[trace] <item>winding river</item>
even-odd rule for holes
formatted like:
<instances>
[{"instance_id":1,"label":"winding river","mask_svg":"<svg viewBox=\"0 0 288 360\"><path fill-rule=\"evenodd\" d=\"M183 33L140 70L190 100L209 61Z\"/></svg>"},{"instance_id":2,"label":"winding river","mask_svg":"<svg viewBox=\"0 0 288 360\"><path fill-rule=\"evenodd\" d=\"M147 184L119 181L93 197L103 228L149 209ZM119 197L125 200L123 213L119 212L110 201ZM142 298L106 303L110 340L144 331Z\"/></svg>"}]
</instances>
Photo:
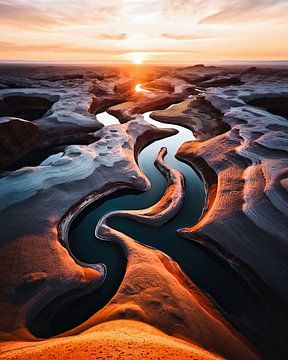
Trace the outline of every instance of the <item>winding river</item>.
<instances>
[{"instance_id":1,"label":"winding river","mask_svg":"<svg viewBox=\"0 0 288 360\"><path fill-rule=\"evenodd\" d=\"M166 180L154 165L154 161L161 147L165 147L169 150L164 160L171 166L181 171L185 178L186 193L183 208L171 221L157 228L142 224L125 218L115 217L110 218L108 222L110 226L126 234L142 243L158 249L171 256L182 268L191 279L204 291L230 316L237 316L252 302L246 285L240 281L230 268L198 243L180 237L176 234L177 229L195 224L200 218L205 201L204 184L196 172L188 165L176 159L175 155L179 146L184 142L196 139L191 131L183 127L165 123L161 123L150 118L150 112L144 113L144 119L151 124L160 127L177 129L177 134L154 142L143 149L140 153L138 159L138 164L151 183L151 190L141 193L131 190L119 191L95 202L83 210L72 222L69 233L69 242L70 250L77 259L87 263L104 263L107 267L107 277L99 289L62 308L53 317L49 317L49 323L44 334L42 328L41 337L48 337L65 331L79 324L107 304L116 292L124 277L126 265L126 259L120 247L113 243L97 239L94 234L96 225L103 215L116 210L147 208L161 199L167 185ZM115 118L105 112L96 116L106 126L120 122Z\"/></svg>"},{"instance_id":2,"label":"winding river","mask_svg":"<svg viewBox=\"0 0 288 360\"><path fill-rule=\"evenodd\" d=\"M69 246L74 256L80 260L89 263L104 263L107 267L107 276L105 281L99 289L64 308L50 321L51 331L55 334L71 328L86 320L90 316L104 306L115 294L124 276L126 265L126 260L120 248L115 244L97 239L94 234L96 225L103 215L115 210L147 208L161 199L166 187L166 180L154 166L154 161L161 147L167 147L168 151L165 160L168 164L182 172L185 178L186 192L184 206L175 218L159 228L155 228L127 219L115 217L109 219L109 225L132 237L142 243L156 248L166 253L176 260L187 274L200 288L206 292L226 311L231 314L237 314L241 309L240 303L247 304L247 291L234 275L230 268L198 244L180 237L176 233L177 229L195 224L201 215L205 200L204 184L195 171L188 165L176 159L175 155L179 147L183 142L196 139L191 131L183 127L172 124L161 123L150 118L150 112L144 114L144 119L157 127L170 128L178 130L177 134L154 142L143 149L140 153L138 159L139 166L151 182L151 190L141 193L131 190L119 191L100 200L83 210L72 223L69 234ZM105 112L97 116L97 119L107 125L119 123L116 118ZM232 292L234 296L232 298L227 295L227 291Z\"/></svg>"}]
</instances>

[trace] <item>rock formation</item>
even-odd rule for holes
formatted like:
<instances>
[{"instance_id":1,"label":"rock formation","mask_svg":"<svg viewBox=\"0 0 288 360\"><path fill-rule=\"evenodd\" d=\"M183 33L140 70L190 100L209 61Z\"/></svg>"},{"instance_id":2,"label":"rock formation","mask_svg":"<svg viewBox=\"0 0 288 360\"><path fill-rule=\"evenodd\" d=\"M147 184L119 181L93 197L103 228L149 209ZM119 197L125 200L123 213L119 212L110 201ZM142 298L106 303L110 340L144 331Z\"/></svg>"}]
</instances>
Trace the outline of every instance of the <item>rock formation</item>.
<instances>
[{"instance_id":1,"label":"rock formation","mask_svg":"<svg viewBox=\"0 0 288 360\"><path fill-rule=\"evenodd\" d=\"M287 167L287 70L274 69L207 67L199 65L185 68L153 69L139 78L122 69L84 67L0 68L0 201L1 254L0 265L1 286L0 299L0 315L1 359L67 358L80 359L97 356L106 359L187 359L226 359L286 358L287 284L288 271L287 252ZM161 226L178 214L185 195L185 182L180 172L165 164L165 148L160 151L155 165L167 179L166 191L158 202L146 209L118 211L104 217L96 229L97 237L117 245L125 259L123 279L117 290L93 315L63 333L59 333L55 319L73 303L78 304L93 292L96 299L108 273L105 264L84 262L74 256L69 245L68 235L71 225L88 206L121 189L147 190L151 184L138 167L137 158L142 148L155 140L175 134L171 129L157 128L147 123L140 114L153 110L152 117L158 121L182 125L192 130L197 140L183 144L176 156L198 170L206 189L206 203L199 221L178 231L181 236L207 250L208 255L225 264L225 270L246 286L251 301L243 311L228 312L189 278L172 258L155 248L143 245L109 225L109 218L114 215L131 218L151 226ZM106 126L98 122L95 115L104 110L120 119L120 124ZM46 151L57 156L45 165L41 162L25 165L24 157L32 158ZM139 82L148 92L135 93L134 88ZM227 298L232 302L234 294L227 288Z\"/></svg>"},{"instance_id":2,"label":"rock formation","mask_svg":"<svg viewBox=\"0 0 288 360\"><path fill-rule=\"evenodd\" d=\"M151 117L156 120L163 122L174 123L181 125L190 129L195 132L199 140L203 141L222 133L229 129L228 128L227 124L223 123L221 119L222 118L221 113L218 109L212 106L211 103L205 100L203 96L198 95L184 101L165 110L155 111L151 114Z\"/></svg>"},{"instance_id":3,"label":"rock formation","mask_svg":"<svg viewBox=\"0 0 288 360\"><path fill-rule=\"evenodd\" d=\"M286 180L288 173L287 145L285 139L288 131L287 120L279 116L274 116L263 110L248 105L244 102L260 95L270 97L278 93L288 96L286 85L281 88L279 83L273 87L273 82L268 85L246 85L224 89L208 90L204 98L223 113L222 121L229 125L231 129L204 142L186 143L180 148L178 156L199 168L207 182L208 189L211 193L207 209L202 218L195 226L180 230L181 235L198 242L220 255L261 295L266 307L266 315L270 320L274 336L265 334L266 330L259 326L256 332L260 338L271 343L271 347L284 352L284 330L287 317L287 305L288 295L285 280L288 276L287 257L287 191Z\"/></svg>"},{"instance_id":4,"label":"rock formation","mask_svg":"<svg viewBox=\"0 0 288 360\"><path fill-rule=\"evenodd\" d=\"M40 136L40 132L37 126L30 122L23 119L16 118L10 117L0 117L0 140L1 144L0 153L0 168L3 168L7 165L12 163L24 154L35 147L39 140Z\"/></svg>"}]
</instances>

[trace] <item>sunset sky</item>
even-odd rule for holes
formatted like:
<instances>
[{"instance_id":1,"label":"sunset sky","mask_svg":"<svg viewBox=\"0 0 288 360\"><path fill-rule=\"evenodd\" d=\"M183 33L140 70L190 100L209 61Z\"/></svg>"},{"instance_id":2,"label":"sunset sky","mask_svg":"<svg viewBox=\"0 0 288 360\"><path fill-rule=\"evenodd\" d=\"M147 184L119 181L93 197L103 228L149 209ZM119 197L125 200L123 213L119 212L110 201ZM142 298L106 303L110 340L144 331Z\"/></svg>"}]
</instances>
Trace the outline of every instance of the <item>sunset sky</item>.
<instances>
[{"instance_id":1,"label":"sunset sky","mask_svg":"<svg viewBox=\"0 0 288 360\"><path fill-rule=\"evenodd\" d=\"M0 0L0 60L32 60L90 62L100 63L113 62L129 62L136 58L148 63L193 63L203 61L234 60L288 60L288 0L114 0Z\"/></svg>"}]
</instances>

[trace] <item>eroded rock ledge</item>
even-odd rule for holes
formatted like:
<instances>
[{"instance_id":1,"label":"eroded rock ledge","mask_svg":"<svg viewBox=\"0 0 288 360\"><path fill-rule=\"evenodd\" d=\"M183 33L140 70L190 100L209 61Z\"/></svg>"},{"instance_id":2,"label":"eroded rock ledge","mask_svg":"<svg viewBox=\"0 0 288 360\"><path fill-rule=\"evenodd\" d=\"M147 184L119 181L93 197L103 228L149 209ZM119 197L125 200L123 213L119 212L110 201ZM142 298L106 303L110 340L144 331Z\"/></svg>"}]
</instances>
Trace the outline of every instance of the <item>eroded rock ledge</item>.
<instances>
[{"instance_id":1,"label":"eroded rock ledge","mask_svg":"<svg viewBox=\"0 0 288 360\"><path fill-rule=\"evenodd\" d=\"M274 97L273 92L288 95L284 85L277 83L274 87L270 85L254 85L250 84L226 89L213 89L207 91L206 100L223 112L223 119L232 129L204 142L187 143L182 146L176 156L199 167L208 181L208 187L212 186L206 211L200 222L193 227L182 229L179 233L183 236L198 242L224 258L260 295L267 309L265 317L269 327L269 331L260 324L263 319L253 320L259 323L256 333L256 340L267 356L273 357L277 351L281 354L285 353L284 336L288 311L287 306L288 294L285 280L288 276L287 255L287 188L284 184L288 175L287 145L284 139L288 134L287 120L279 116L273 116L265 111L246 104L249 100L259 96ZM211 174L217 174L217 185L211 178ZM275 349L270 353L269 347Z\"/></svg>"},{"instance_id":2,"label":"eroded rock ledge","mask_svg":"<svg viewBox=\"0 0 288 360\"><path fill-rule=\"evenodd\" d=\"M178 170L173 169L164 162L164 157L167 152L167 148L162 148L159 153L155 161L155 165L162 174L166 177L168 184L165 192L159 202L146 209L138 210L129 210L115 211L108 213L99 221L95 230L95 235L101 238L101 227L105 226L110 217L117 216L129 218L145 224L146 223L152 226L161 226L167 222L177 214L183 205L185 190L184 177Z\"/></svg>"},{"instance_id":3,"label":"eroded rock ledge","mask_svg":"<svg viewBox=\"0 0 288 360\"><path fill-rule=\"evenodd\" d=\"M61 219L71 207L86 198L88 202L95 196L100 196L107 183L111 189L120 185L141 190L145 190L149 184L148 180L141 174L134 159L134 147L138 138L149 132L149 140L170 134L170 130L159 130L139 119L124 125L115 125L101 130L97 135L103 139L89 145L67 146L63 156L47 167L25 168L14 171L1 178L1 230L5 229L5 236L2 236L1 250L3 257L1 264L1 273L3 277L3 290L1 294L1 306L3 313L0 323L2 336L14 338L16 334L27 337L25 329L27 323L52 300L65 293L69 294L72 289L77 289L77 293L71 291L71 296L79 297L86 292L96 288L104 280L105 270L102 265L77 264L57 239L57 227ZM37 296L30 296L32 290L32 294L37 288ZM107 181L111 176L112 169L114 181ZM17 217L17 228L13 225ZM66 301L72 301L68 294ZM15 188L20 190L15 194ZM11 264L11 258L16 260ZM22 271L18 271L19 265Z\"/></svg>"},{"instance_id":4,"label":"eroded rock ledge","mask_svg":"<svg viewBox=\"0 0 288 360\"><path fill-rule=\"evenodd\" d=\"M64 145L63 155L47 166L24 167L4 173L0 179L1 214L0 218L1 238L1 262L0 327L2 359L62 356L77 359L102 350L105 356L113 359L112 344L135 357L149 357L142 353L144 348L152 351L151 357L156 358L165 351L166 358L206 358L252 359L260 357L243 336L249 337L267 359L286 358L287 270L287 243L285 235L287 231L287 121L269 107L270 113L256 107L263 105L256 98L287 97L287 70L252 69L229 69L213 67L196 66L179 69L156 70L142 83L155 94L133 94L135 81L121 71L108 69L50 69L33 71L26 69L21 80L6 69L1 73L0 96L20 94L25 96L58 97L55 102L42 117L31 122L12 118L0 122L9 126L7 134L9 139L17 138L18 144L15 148L11 141L1 155L2 166L6 166L32 149L69 139L71 146ZM125 277L114 298L86 322L54 339L39 341L27 327L47 305L53 303L52 315L67 303L100 286L105 277L105 267L101 264L87 264L73 258L65 239L71 220L88 204L121 187L145 190L150 184L140 171L135 160L141 147L159 137L172 135L172 131L158 130L136 118L138 113L162 108L184 100L180 104L166 111L153 112L163 121L179 123L194 130L200 142L184 144L177 155L182 159L198 167L207 183L209 199L201 221L195 226L181 230L182 235L207 247L236 269L240 278L247 282L247 274L255 276L250 284L260 295L267 309L267 315L260 324L257 319L245 319L254 332L252 337L242 328L242 336L232 326L236 320L227 321L209 298L200 291L172 259L157 250L140 245L130 238L106 226L102 228L104 236L120 245L128 259ZM126 124L101 128L94 115L107 109ZM182 192L178 193L172 207L167 206L166 200L147 212L151 219L160 209L171 214L181 201ZM77 145L74 138L89 135L90 145ZM173 186L168 188L166 195L175 194ZM195 95L197 91L200 96L185 100L188 95ZM172 180L181 183L181 175Z\"/></svg>"},{"instance_id":5,"label":"eroded rock ledge","mask_svg":"<svg viewBox=\"0 0 288 360\"><path fill-rule=\"evenodd\" d=\"M197 139L204 141L210 138L227 131L230 127L226 123L222 121L222 113L202 96L198 95L184 101L165 110L157 111L152 112L151 117L156 120L163 122L179 124L190 129L195 132Z\"/></svg>"}]
</instances>

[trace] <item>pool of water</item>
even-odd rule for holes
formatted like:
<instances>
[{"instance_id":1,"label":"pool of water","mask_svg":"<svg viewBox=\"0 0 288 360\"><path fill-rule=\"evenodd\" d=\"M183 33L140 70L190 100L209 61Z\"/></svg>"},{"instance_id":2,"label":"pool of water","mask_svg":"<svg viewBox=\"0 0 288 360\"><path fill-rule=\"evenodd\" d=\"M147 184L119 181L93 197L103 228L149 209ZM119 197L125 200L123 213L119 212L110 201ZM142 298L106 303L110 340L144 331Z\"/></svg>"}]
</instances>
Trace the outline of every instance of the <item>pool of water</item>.
<instances>
[{"instance_id":1,"label":"pool of water","mask_svg":"<svg viewBox=\"0 0 288 360\"><path fill-rule=\"evenodd\" d=\"M105 111L105 112L100 113L96 115L96 119L100 122L105 126L113 125L115 124L119 124L119 120L115 117L109 114Z\"/></svg>"}]
</instances>

